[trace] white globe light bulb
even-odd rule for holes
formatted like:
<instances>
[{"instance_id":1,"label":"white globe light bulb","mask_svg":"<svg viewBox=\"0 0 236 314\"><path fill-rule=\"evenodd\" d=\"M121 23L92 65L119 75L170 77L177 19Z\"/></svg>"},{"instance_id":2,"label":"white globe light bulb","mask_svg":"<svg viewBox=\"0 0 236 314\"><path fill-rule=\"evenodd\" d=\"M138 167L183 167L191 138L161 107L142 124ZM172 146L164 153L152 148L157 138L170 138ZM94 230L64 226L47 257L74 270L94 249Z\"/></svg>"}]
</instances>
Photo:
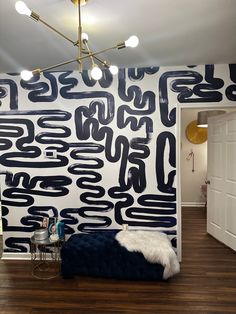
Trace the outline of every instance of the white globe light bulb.
<instances>
[{"instance_id":1,"label":"white globe light bulb","mask_svg":"<svg viewBox=\"0 0 236 314\"><path fill-rule=\"evenodd\" d=\"M33 73L32 72L27 70L23 70L20 75L21 75L21 77L24 81L28 81L33 77Z\"/></svg>"},{"instance_id":2,"label":"white globe light bulb","mask_svg":"<svg viewBox=\"0 0 236 314\"><path fill-rule=\"evenodd\" d=\"M17 1L15 5L15 7L16 11L20 14L25 14L23 15L31 16L32 11L31 11L23 1Z\"/></svg>"},{"instance_id":3,"label":"white globe light bulb","mask_svg":"<svg viewBox=\"0 0 236 314\"><path fill-rule=\"evenodd\" d=\"M82 41L88 41L88 37L87 33L82 33L81 36L82 37Z\"/></svg>"},{"instance_id":4,"label":"white globe light bulb","mask_svg":"<svg viewBox=\"0 0 236 314\"><path fill-rule=\"evenodd\" d=\"M137 36L133 35L134 36L130 36L125 42L125 46L127 47L131 47L133 48L138 46L139 42L139 40Z\"/></svg>"},{"instance_id":5,"label":"white globe light bulb","mask_svg":"<svg viewBox=\"0 0 236 314\"><path fill-rule=\"evenodd\" d=\"M111 65L109 68L109 69L111 73L111 74L116 75L118 72L118 67L114 65Z\"/></svg>"},{"instance_id":6,"label":"white globe light bulb","mask_svg":"<svg viewBox=\"0 0 236 314\"><path fill-rule=\"evenodd\" d=\"M98 80L101 79L102 75L102 72L100 68L96 65L95 65L91 71L91 75L94 80Z\"/></svg>"}]
</instances>

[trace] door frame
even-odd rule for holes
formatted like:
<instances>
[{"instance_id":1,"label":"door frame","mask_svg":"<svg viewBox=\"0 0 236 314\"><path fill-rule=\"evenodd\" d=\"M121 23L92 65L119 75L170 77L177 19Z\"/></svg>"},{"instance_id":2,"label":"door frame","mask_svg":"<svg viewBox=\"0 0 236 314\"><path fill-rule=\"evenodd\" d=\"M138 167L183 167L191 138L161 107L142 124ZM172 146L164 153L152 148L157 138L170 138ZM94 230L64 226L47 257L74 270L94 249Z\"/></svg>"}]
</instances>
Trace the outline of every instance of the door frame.
<instances>
[{"instance_id":1,"label":"door frame","mask_svg":"<svg viewBox=\"0 0 236 314\"><path fill-rule=\"evenodd\" d=\"M181 111L184 109L198 109L207 110L220 109L225 110L234 108L236 112L236 105L226 101L223 106L223 102L218 103L214 104L210 103L183 104L177 103L176 106L176 187L177 191L176 195L177 215L177 255L180 262L182 259L182 208L181 203L182 205L181 192L181 160L180 156L181 150L181 129L182 125L181 116Z\"/></svg>"}]
</instances>

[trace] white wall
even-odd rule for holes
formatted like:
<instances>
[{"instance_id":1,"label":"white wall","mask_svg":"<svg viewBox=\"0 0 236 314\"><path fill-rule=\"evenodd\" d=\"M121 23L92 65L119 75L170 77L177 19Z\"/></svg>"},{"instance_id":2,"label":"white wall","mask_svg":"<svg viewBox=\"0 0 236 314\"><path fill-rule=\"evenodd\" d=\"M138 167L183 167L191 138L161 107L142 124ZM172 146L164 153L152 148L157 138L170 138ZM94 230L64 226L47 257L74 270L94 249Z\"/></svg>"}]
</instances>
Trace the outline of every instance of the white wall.
<instances>
[{"instance_id":1,"label":"white wall","mask_svg":"<svg viewBox=\"0 0 236 314\"><path fill-rule=\"evenodd\" d=\"M204 206L205 201L203 195L201 191L201 185L203 185L205 181L207 172L207 141L201 144L194 144L189 141L186 137L185 132L187 125L192 121L197 119L197 113L200 109L182 109L181 114L181 145L182 143L181 152L181 193L182 205L195 206L200 205ZM191 151L192 150L194 154L194 172L192 172L192 158L189 160L186 159Z\"/></svg>"}]
</instances>

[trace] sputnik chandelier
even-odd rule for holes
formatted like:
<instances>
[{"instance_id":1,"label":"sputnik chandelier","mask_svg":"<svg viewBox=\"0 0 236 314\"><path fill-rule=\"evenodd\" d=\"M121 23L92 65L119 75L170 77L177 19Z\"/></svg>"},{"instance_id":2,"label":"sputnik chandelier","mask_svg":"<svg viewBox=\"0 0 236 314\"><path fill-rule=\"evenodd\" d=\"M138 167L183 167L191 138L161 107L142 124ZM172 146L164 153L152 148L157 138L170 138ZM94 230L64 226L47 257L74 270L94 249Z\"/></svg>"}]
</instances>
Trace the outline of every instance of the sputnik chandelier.
<instances>
[{"instance_id":1,"label":"sputnik chandelier","mask_svg":"<svg viewBox=\"0 0 236 314\"><path fill-rule=\"evenodd\" d=\"M34 75L38 75L45 71L51 70L55 68L75 62L79 63L79 71L82 72L83 70L83 63L84 59L90 59L91 63L91 77L96 80L101 79L102 75L102 71L98 65L99 64L104 68L108 68L113 75L118 74L118 67L110 64L106 61L102 60L98 55L107 51L114 49L122 49L126 47L136 47L140 41L136 36L132 36L127 40L116 45L112 47L101 50L97 52L93 52L89 47L88 40L88 35L82 31L81 12L81 6L87 3L89 0L69 0L78 6L78 37L76 41L74 41L53 27L43 20L41 18L38 14L30 10L27 6L23 1L17 1L15 5L16 11L20 14L26 15L31 18L36 22L40 22L72 44L77 48L77 54L75 58L64 62L40 69L35 69L31 71L27 70L23 70L21 73L21 78L26 81L30 80Z\"/></svg>"}]
</instances>

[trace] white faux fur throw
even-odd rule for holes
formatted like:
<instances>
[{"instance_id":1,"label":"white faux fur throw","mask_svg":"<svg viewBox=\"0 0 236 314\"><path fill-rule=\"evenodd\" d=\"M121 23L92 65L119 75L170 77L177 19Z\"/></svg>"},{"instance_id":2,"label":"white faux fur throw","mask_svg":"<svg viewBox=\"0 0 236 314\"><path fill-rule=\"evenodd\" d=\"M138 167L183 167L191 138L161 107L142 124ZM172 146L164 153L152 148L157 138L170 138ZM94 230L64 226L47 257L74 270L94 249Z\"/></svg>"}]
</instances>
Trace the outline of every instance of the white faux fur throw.
<instances>
[{"instance_id":1,"label":"white faux fur throw","mask_svg":"<svg viewBox=\"0 0 236 314\"><path fill-rule=\"evenodd\" d=\"M133 231L125 231L121 231L117 233L116 238L120 245L124 247L131 252L141 252L149 263L158 263L164 266L164 271L163 278L166 279L176 274L180 271L180 266L176 254L173 249L170 241L167 235L163 233L156 231L143 231L139 230Z\"/></svg>"}]
</instances>

